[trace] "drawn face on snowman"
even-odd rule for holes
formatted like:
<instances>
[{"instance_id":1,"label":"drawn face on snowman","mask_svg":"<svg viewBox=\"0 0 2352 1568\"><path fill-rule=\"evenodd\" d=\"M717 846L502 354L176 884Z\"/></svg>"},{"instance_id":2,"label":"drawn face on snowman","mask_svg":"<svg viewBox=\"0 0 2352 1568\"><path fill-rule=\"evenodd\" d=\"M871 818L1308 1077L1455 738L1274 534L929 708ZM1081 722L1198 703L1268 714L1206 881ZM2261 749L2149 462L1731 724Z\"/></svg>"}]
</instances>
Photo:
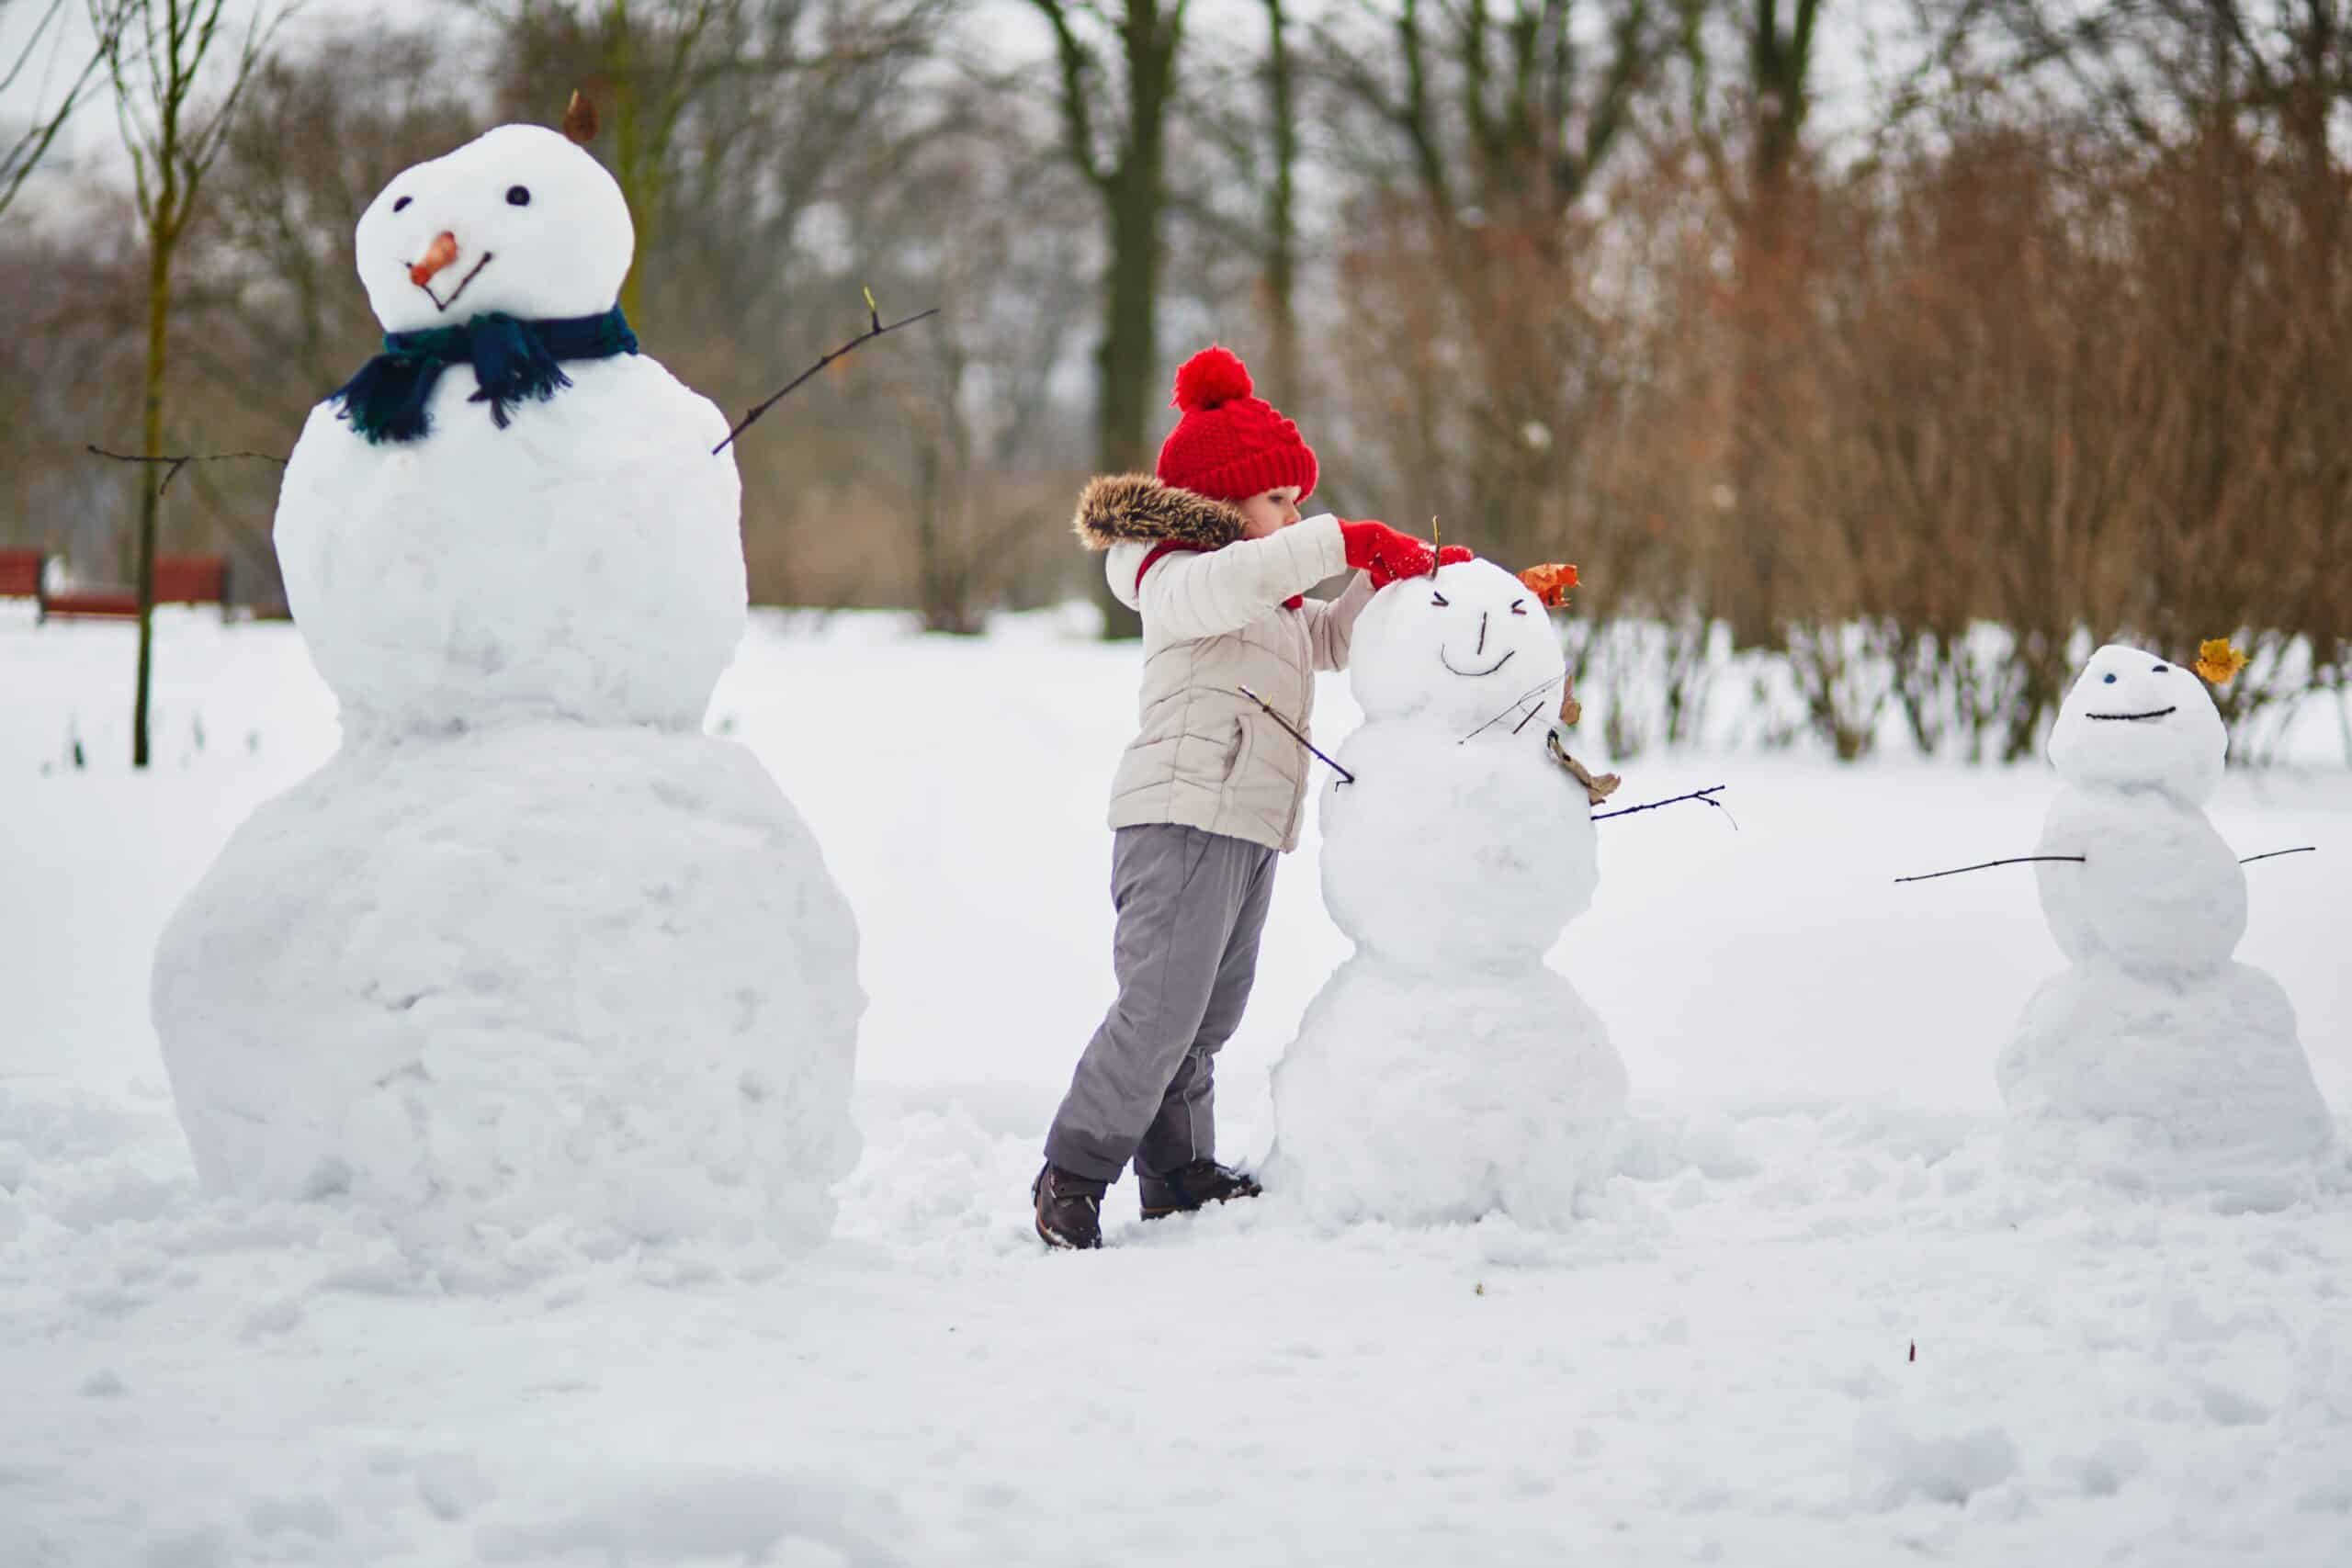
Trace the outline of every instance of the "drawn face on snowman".
<instances>
[{"instance_id":1,"label":"drawn face on snowman","mask_svg":"<svg viewBox=\"0 0 2352 1568\"><path fill-rule=\"evenodd\" d=\"M2096 652L2067 695L2049 741L2049 756L2068 784L2164 791L2192 805L2208 799L2221 780L2227 746L2226 731L2202 680L2192 670L2139 649L2111 644Z\"/></svg>"},{"instance_id":2,"label":"drawn face on snowman","mask_svg":"<svg viewBox=\"0 0 2352 1568\"><path fill-rule=\"evenodd\" d=\"M633 227L617 184L594 158L558 132L534 126L499 126L441 158L413 166L392 180L360 216L356 236L357 269L377 318L390 333L459 324L479 315L498 311L525 321L595 315L612 309L633 256Z\"/></svg>"},{"instance_id":3,"label":"drawn face on snowman","mask_svg":"<svg viewBox=\"0 0 2352 1568\"><path fill-rule=\"evenodd\" d=\"M1462 734L1510 709L1515 699L1537 690L1551 693L1565 669L1564 653L1539 597L1510 572L1483 559L1442 567L1436 574L1396 581L1377 592L1358 621L1351 650L1351 684L1368 721L1415 719L1458 727Z\"/></svg>"}]
</instances>

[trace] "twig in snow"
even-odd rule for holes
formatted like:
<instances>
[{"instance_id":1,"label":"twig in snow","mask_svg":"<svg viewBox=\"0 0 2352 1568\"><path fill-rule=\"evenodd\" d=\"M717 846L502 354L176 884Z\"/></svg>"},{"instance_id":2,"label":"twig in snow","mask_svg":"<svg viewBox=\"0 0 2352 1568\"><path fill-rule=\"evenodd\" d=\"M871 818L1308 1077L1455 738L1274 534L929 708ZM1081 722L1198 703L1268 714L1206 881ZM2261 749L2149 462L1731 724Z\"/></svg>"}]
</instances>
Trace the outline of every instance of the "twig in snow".
<instances>
[{"instance_id":1,"label":"twig in snow","mask_svg":"<svg viewBox=\"0 0 2352 1568\"><path fill-rule=\"evenodd\" d=\"M1306 750L1337 772L1344 782L1351 784L1356 782L1355 775L1314 746L1310 739L1251 689L1245 686L1238 688L1237 694L1254 703Z\"/></svg>"},{"instance_id":2,"label":"twig in snow","mask_svg":"<svg viewBox=\"0 0 2352 1568\"><path fill-rule=\"evenodd\" d=\"M2243 864L2283 855L2303 852L2315 852L2317 846L2301 846L2293 848L2263 853L2243 858L2239 863Z\"/></svg>"},{"instance_id":3,"label":"twig in snow","mask_svg":"<svg viewBox=\"0 0 2352 1568\"><path fill-rule=\"evenodd\" d=\"M1595 814L1589 819L1596 822L1611 818L1651 810L1686 801L1701 801L1730 816L1727 808L1713 796L1728 786L1716 785L1657 801ZM1735 818L1732 825L1738 830Z\"/></svg>"},{"instance_id":4,"label":"twig in snow","mask_svg":"<svg viewBox=\"0 0 2352 1568\"><path fill-rule=\"evenodd\" d=\"M738 436L779 400L837 359L874 339L939 313L938 307L886 325L882 321L869 288L865 293L870 323L867 331L829 353L775 394L751 409L713 450L714 456L724 451Z\"/></svg>"},{"instance_id":5,"label":"twig in snow","mask_svg":"<svg viewBox=\"0 0 2352 1568\"><path fill-rule=\"evenodd\" d=\"M167 491L170 485L183 468L191 463L239 459L253 459L271 462L285 468L288 458L254 451L243 451L211 454L190 454L151 457L119 453L88 443L85 449L93 455L117 461L138 464L168 466L158 491L159 495Z\"/></svg>"},{"instance_id":6,"label":"twig in snow","mask_svg":"<svg viewBox=\"0 0 2352 1568\"><path fill-rule=\"evenodd\" d=\"M2057 862L2084 863L2087 857L2080 855L2039 855L2002 859L1940 872L1894 878L1898 884L1928 880L2005 865L2042 862Z\"/></svg>"}]
</instances>

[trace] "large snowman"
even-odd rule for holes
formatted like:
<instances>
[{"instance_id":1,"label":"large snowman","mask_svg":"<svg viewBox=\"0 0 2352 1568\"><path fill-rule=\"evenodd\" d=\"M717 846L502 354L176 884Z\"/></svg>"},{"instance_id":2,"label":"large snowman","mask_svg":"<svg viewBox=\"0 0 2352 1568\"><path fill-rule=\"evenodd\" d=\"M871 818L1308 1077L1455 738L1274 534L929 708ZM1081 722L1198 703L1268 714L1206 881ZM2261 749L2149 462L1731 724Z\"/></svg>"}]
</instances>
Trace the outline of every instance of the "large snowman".
<instances>
[{"instance_id":1,"label":"large snowman","mask_svg":"<svg viewBox=\"0 0 2352 1568\"><path fill-rule=\"evenodd\" d=\"M861 995L854 919L800 818L748 750L697 730L746 621L739 484L720 412L637 349L615 303L634 244L620 190L589 153L551 130L509 125L393 179L357 223L357 263L388 350L311 417L288 465L275 526L288 597L312 659L340 700L345 744L322 770L249 818L166 930L155 961L153 1010L182 1121L207 1185L257 1199L345 1192L421 1235L524 1230L550 1221L627 1238L820 1235L857 1144L847 1106Z\"/></svg>"},{"instance_id":2,"label":"large snowman","mask_svg":"<svg viewBox=\"0 0 2352 1568\"><path fill-rule=\"evenodd\" d=\"M2007 1109L2011 1156L2030 1168L2086 1173L2159 1191L2229 1190L2269 1178L2328 1148L2333 1134L2283 990L2265 971L2232 961L2248 919L2245 873L2202 811L2222 778L2227 733L2197 672L2134 648L2102 647L2065 698L2048 749L2064 785L2049 811L2038 854L2083 857L2036 865L2041 903L2054 938L2072 964L2036 990L1996 1067Z\"/></svg>"},{"instance_id":3,"label":"large snowman","mask_svg":"<svg viewBox=\"0 0 2352 1568\"><path fill-rule=\"evenodd\" d=\"M1588 908L1597 885L1594 831L1585 788L1552 760L1535 716L1556 701L1565 663L1540 597L1497 565L1474 559L1385 588L1362 613L1351 649L1351 684L1365 718L1336 757L1354 779L1328 785L1322 807L1321 881L1329 911L1357 948L1317 997L1272 1077L1277 1135L1268 1179L1326 1220L1426 1224L1503 1213L1536 1225L1566 1223L1577 1193L1607 1167L1623 1110L1627 1075L1599 1019L1544 958L1568 921Z\"/></svg>"}]
</instances>

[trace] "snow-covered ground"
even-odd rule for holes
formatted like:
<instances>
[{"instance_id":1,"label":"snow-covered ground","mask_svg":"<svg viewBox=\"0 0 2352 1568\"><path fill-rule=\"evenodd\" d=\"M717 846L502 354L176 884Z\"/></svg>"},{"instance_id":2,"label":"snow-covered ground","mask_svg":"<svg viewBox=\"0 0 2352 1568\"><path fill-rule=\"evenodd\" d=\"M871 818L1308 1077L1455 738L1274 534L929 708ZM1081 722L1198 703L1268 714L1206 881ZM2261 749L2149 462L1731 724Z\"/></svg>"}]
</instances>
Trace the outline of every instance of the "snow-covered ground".
<instances>
[{"instance_id":1,"label":"snow-covered ground","mask_svg":"<svg viewBox=\"0 0 2352 1568\"><path fill-rule=\"evenodd\" d=\"M834 1243L801 1258L693 1251L597 1256L540 1234L429 1270L343 1209L209 1202L196 1194L145 1010L148 961L161 923L244 815L334 750L334 709L291 629L166 615L159 649L157 770L124 767L132 639L122 626L50 626L0 605L0 1564L548 1563L1888 1562L2352 1563L2352 1183L2339 1164L2298 1201L2260 1213L2020 1180L2002 1170L1992 1065L2033 985L2061 964L2022 867L1899 888L1893 876L2030 851L2055 784L2046 769L1969 770L1889 761L1853 770L1789 755L1645 757L1624 768L1633 801L1723 782L1738 826L1692 806L1603 825L1600 894L1552 957L1608 1024L1633 1081L1640 1154L1572 1229L1309 1230L1274 1202L1145 1226L1115 1189L1109 1252L1043 1256L1023 1201L1043 1125L1110 990L1103 792L1131 715L1135 658L1030 617L977 643L911 637L891 617L759 618L712 720L754 748L817 831L863 926L862 1166L846 1184ZM2351 787L2327 735L2309 768L2229 778L2210 815L2240 853L2317 842L2323 852L2251 866L2252 922L2241 952L2291 995L2318 1080L2351 1139ZM1283 869L1251 1014L1222 1061L1225 1153L1254 1157L1272 1137L1266 1073L1346 947L1319 905L1313 836ZM1334 682L1320 728L1339 739L1355 713Z\"/></svg>"}]
</instances>

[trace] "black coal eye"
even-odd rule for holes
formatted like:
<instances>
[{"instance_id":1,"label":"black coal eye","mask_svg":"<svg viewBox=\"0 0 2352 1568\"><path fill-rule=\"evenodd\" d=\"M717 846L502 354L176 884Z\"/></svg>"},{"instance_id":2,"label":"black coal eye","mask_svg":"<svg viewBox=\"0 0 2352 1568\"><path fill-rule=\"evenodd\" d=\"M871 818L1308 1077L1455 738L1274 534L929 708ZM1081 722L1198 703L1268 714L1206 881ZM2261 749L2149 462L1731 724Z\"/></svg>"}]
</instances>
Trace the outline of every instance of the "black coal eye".
<instances>
[{"instance_id":1,"label":"black coal eye","mask_svg":"<svg viewBox=\"0 0 2352 1568\"><path fill-rule=\"evenodd\" d=\"M411 204L412 197L404 196L396 200L391 209L394 213L398 213Z\"/></svg>"},{"instance_id":2,"label":"black coal eye","mask_svg":"<svg viewBox=\"0 0 2352 1568\"><path fill-rule=\"evenodd\" d=\"M2114 683L2119 679L2116 675L2110 672L2104 676L2104 682L2107 683Z\"/></svg>"},{"instance_id":3,"label":"black coal eye","mask_svg":"<svg viewBox=\"0 0 2352 1568\"><path fill-rule=\"evenodd\" d=\"M1448 606L1451 603L1441 593L1433 592L1431 602L1433 605L1441 607Z\"/></svg>"},{"instance_id":4,"label":"black coal eye","mask_svg":"<svg viewBox=\"0 0 2352 1568\"><path fill-rule=\"evenodd\" d=\"M505 198L508 204L519 207L527 206L531 199L530 192L525 186L517 185L510 187L506 193Z\"/></svg>"},{"instance_id":5,"label":"black coal eye","mask_svg":"<svg viewBox=\"0 0 2352 1568\"><path fill-rule=\"evenodd\" d=\"M2162 664L2154 667L2153 672L2160 674L2167 672L2168 667Z\"/></svg>"},{"instance_id":6,"label":"black coal eye","mask_svg":"<svg viewBox=\"0 0 2352 1568\"><path fill-rule=\"evenodd\" d=\"M1517 615L1525 615L1524 601L1514 601L1510 607L1510 613Z\"/></svg>"}]
</instances>

